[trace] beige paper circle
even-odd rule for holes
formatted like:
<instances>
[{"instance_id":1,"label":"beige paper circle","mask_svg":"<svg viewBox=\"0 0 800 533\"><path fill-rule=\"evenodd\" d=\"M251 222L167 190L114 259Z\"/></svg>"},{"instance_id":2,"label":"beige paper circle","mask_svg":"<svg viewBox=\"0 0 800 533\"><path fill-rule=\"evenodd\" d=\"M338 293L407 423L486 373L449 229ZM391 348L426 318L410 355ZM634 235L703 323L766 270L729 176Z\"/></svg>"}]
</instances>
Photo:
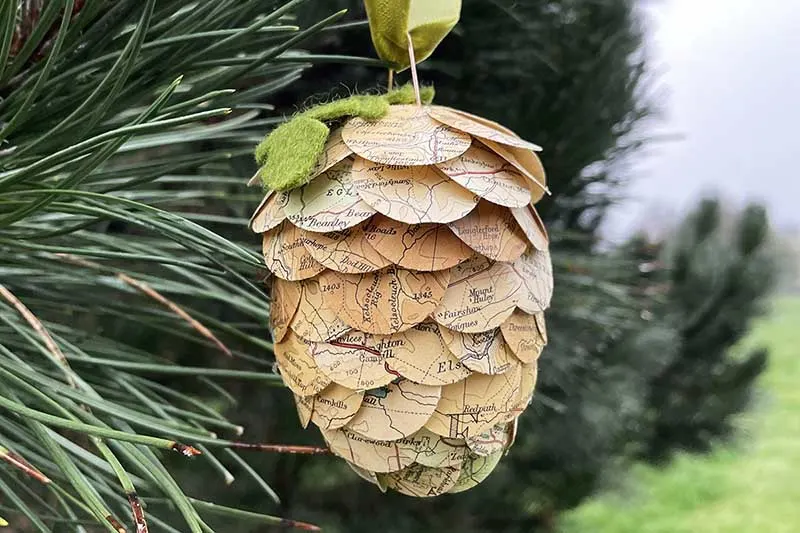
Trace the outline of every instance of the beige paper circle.
<instances>
[{"instance_id":1,"label":"beige paper circle","mask_svg":"<svg viewBox=\"0 0 800 533\"><path fill-rule=\"evenodd\" d=\"M372 273L358 275L334 274L343 283L341 317L348 325L365 332L380 334L391 334L406 330L425 320L437 306L445 293L450 277L449 270L427 273L406 270L392 266Z\"/></svg>"},{"instance_id":2,"label":"beige paper circle","mask_svg":"<svg viewBox=\"0 0 800 533\"><path fill-rule=\"evenodd\" d=\"M274 228L286 219L286 215L284 210L289 198L288 192L278 192L270 191L265 197L256 209L249 222L249 228L256 233L264 233Z\"/></svg>"},{"instance_id":3,"label":"beige paper circle","mask_svg":"<svg viewBox=\"0 0 800 533\"><path fill-rule=\"evenodd\" d=\"M392 219L410 224L425 223L447 223L463 217L473 209L479 200L475 194L460 186L433 166L392 166L375 163L359 158L354 162L352 178L354 186L362 199L374 209Z\"/></svg>"},{"instance_id":4,"label":"beige paper circle","mask_svg":"<svg viewBox=\"0 0 800 533\"><path fill-rule=\"evenodd\" d=\"M442 397L436 409L425 427L436 434L453 438L468 438L481 433L493 425L516 415L515 409L518 404L521 379L521 365L517 364L504 373L495 375L473 374L459 383L442 387Z\"/></svg>"},{"instance_id":5,"label":"beige paper circle","mask_svg":"<svg viewBox=\"0 0 800 533\"><path fill-rule=\"evenodd\" d=\"M515 208L511 209L511 213L527 237L530 243L538 250L547 250L549 246L549 237L542 221L535 209L531 206L526 206L521 208Z\"/></svg>"},{"instance_id":6,"label":"beige paper circle","mask_svg":"<svg viewBox=\"0 0 800 533\"><path fill-rule=\"evenodd\" d=\"M456 112L446 107L438 106L430 106L426 108L430 116L436 120L451 127L481 139L487 139L501 144L528 150L539 151L543 148L535 144L524 140L515 135L505 132L498 128L492 127L484 121L477 121L472 119L473 116L463 112Z\"/></svg>"},{"instance_id":7,"label":"beige paper circle","mask_svg":"<svg viewBox=\"0 0 800 533\"><path fill-rule=\"evenodd\" d=\"M365 224L364 231L370 245L382 255L392 262L408 269L427 271L433 271L447 269L469 258L474 254L473 250L460 240L445 226L437 224L415 224L409 225L378 214Z\"/></svg>"},{"instance_id":8,"label":"beige paper circle","mask_svg":"<svg viewBox=\"0 0 800 533\"><path fill-rule=\"evenodd\" d=\"M332 452L357 466L372 472L382 473L398 471L412 464L417 454L415 450L417 444L413 437L387 442L371 440L345 428L335 430L320 430Z\"/></svg>"},{"instance_id":9,"label":"beige paper circle","mask_svg":"<svg viewBox=\"0 0 800 533\"><path fill-rule=\"evenodd\" d=\"M553 292L553 273L549 251L529 250L513 264L513 269L522 283L519 293L518 307L529 314L546 310L550 305Z\"/></svg>"},{"instance_id":10,"label":"beige paper circle","mask_svg":"<svg viewBox=\"0 0 800 533\"><path fill-rule=\"evenodd\" d=\"M507 161L524 175L531 183L531 202L536 203L544 196L547 184L545 171L537 155L531 151L502 145L489 140L484 140L483 143L494 152Z\"/></svg>"},{"instance_id":11,"label":"beige paper circle","mask_svg":"<svg viewBox=\"0 0 800 533\"><path fill-rule=\"evenodd\" d=\"M526 237L522 230L516 222L509 209L486 201L481 201L475 209L464 217L449 224L450 228L456 236L477 252L495 261L513 262L523 254L528 245Z\"/></svg>"},{"instance_id":12,"label":"beige paper circle","mask_svg":"<svg viewBox=\"0 0 800 533\"><path fill-rule=\"evenodd\" d=\"M311 420L320 428L330 430L342 428L355 416L363 400L364 392L354 390L332 383L317 395L314 402Z\"/></svg>"},{"instance_id":13,"label":"beige paper circle","mask_svg":"<svg viewBox=\"0 0 800 533\"><path fill-rule=\"evenodd\" d=\"M515 420L521 415L531 402L534 393L538 375L538 368L536 363L530 364L522 365L521 370L521 376L519 389L517 392L513 409L508 412L505 416L501 417L500 421L505 422L509 422Z\"/></svg>"},{"instance_id":14,"label":"beige paper circle","mask_svg":"<svg viewBox=\"0 0 800 533\"><path fill-rule=\"evenodd\" d=\"M382 387L366 391L363 401L356 415L347 425L349 429L373 440L391 441L410 436L422 427L436 408L441 396L441 387L436 387L416 384L408 380L400 380Z\"/></svg>"},{"instance_id":15,"label":"beige paper circle","mask_svg":"<svg viewBox=\"0 0 800 533\"><path fill-rule=\"evenodd\" d=\"M469 456L464 462L458 479L456 483L448 492L452 494L462 492L472 488L476 486L489 477L499 463L504 453L500 451L485 457L474 455Z\"/></svg>"},{"instance_id":16,"label":"beige paper circle","mask_svg":"<svg viewBox=\"0 0 800 533\"><path fill-rule=\"evenodd\" d=\"M295 314L300 302L302 289L302 284L286 281L276 277L273 281L272 290L272 295L270 309L270 323L273 333L273 339L277 342L282 340L289 328L289 325Z\"/></svg>"},{"instance_id":17,"label":"beige paper circle","mask_svg":"<svg viewBox=\"0 0 800 533\"><path fill-rule=\"evenodd\" d=\"M338 317L339 309L338 300L334 297L325 292L325 287L340 285L339 281L334 277L330 271L326 271L316 279L302 281L302 293L296 314L290 323L290 328L302 338L314 342L325 342L342 334L351 328Z\"/></svg>"},{"instance_id":18,"label":"beige paper circle","mask_svg":"<svg viewBox=\"0 0 800 533\"><path fill-rule=\"evenodd\" d=\"M511 428L509 423L502 423L496 424L480 434L472 436L465 441L467 445L473 454L484 457L496 453L505 451L509 446L511 434Z\"/></svg>"},{"instance_id":19,"label":"beige paper circle","mask_svg":"<svg viewBox=\"0 0 800 533\"><path fill-rule=\"evenodd\" d=\"M533 363L540 355L545 345L545 341L541 336L537 326L536 315L529 314L517 309L500 327L503 336L511 351L518 359L524 363Z\"/></svg>"},{"instance_id":20,"label":"beige paper circle","mask_svg":"<svg viewBox=\"0 0 800 533\"><path fill-rule=\"evenodd\" d=\"M414 464L402 470L385 475L385 480L388 487L408 496L421 497L433 497L441 495L447 492L456 485L461 473L461 465L439 468L432 468L418 464Z\"/></svg>"},{"instance_id":21,"label":"beige paper circle","mask_svg":"<svg viewBox=\"0 0 800 533\"><path fill-rule=\"evenodd\" d=\"M262 251L267 268L279 278L291 281L296 281L310 278L323 271L324 267L313 259L303 244L303 231L285 220L279 225L263 235Z\"/></svg>"},{"instance_id":22,"label":"beige paper circle","mask_svg":"<svg viewBox=\"0 0 800 533\"><path fill-rule=\"evenodd\" d=\"M304 186L290 191L288 202L284 209L289 221L295 225L308 231L321 233L346 229L357 225L375 214L375 210L362 200L352 184L351 177L352 160L348 159L337 164Z\"/></svg>"},{"instance_id":23,"label":"beige paper circle","mask_svg":"<svg viewBox=\"0 0 800 533\"><path fill-rule=\"evenodd\" d=\"M481 144L476 142L460 157L436 165L440 170L458 184L479 196L495 204L516 208L527 206L531 200L529 181L512 165L492 151Z\"/></svg>"},{"instance_id":24,"label":"beige paper circle","mask_svg":"<svg viewBox=\"0 0 800 533\"><path fill-rule=\"evenodd\" d=\"M485 258L477 256L449 270L452 274L450 284L434 314L436 322L455 331L470 333L478 333L498 327L512 312L517 303L521 282L508 263L492 263Z\"/></svg>"},{"instance_id":25,"label":"beige paper circle","mask_svg":"<svg viewBox=\"0 0 800 533\"><path fill-rule=\"evenodd\" d=\"M310 175L312 179L321 174L353 154L352 150L347 146L342 138L342 131L340 127L331 132L326 143L322 153Z\"/></svg>"},{"instance_id":26,"label":"beige paper circle","mask_svg":"<svg viewBox=\"0 0 800 533\"><path fill-rule=\"evenodd\" d=\"M412 105L392 105L384 118L369 121L359 118L350 119L343 127L342 136L347 146L360 156L370 161L391 165L408 165L412 166L429 165L452 159L465 152L472 142L470 136L446 126L430 118L423 108Z\"/></svg>"},{"instance_id":27,"label":"beige paper circle","mask_svg":"<svg viewBox=\"0 0 800 533\"><path fill-rule=\"evenodd\" d=\"M467 445L463 439L454 439L437 435L423 427L414 435L414 439L418 441L416 462L425 466L436 468L451 466L457 466L461 464L469 451Z\"/></svg>"},{"instance_id":28,"label":"beige paper circle","mask_svg":"<svg viewBox=\"0 0 800 533\"><path fill-rule=\"evenodd\" d=\"M489 128L513 137L519 138L520 136L509 128L502 125L497 122L462 110L446 107L451 112L464 116L472 121L477 122Z\"/></svg>"},{"instance_id":29,"label":"beige paper circle","mask_svg":"<svg viewBox=\"0 0 800 533\"><path fill-rule=\"evenodd\" d=\"M497 328L479 333L460 333L441 326L441 335L447 347L466 368L479 373L492 375L502 373L508 370L512 365L506 344Z\"/></svg>"},{"instance_id":30,"label":"beige paper circle","mask_svg":"<svg viewBox=\"0 0 800 533\"><path fill-rule=\"evenodd\" d=\"M289 389L297 395L304 397L317 394L330 384L331 380L320 371L310 353L311 349L311 344L289 331L283 341L274 344L274 352L283 380Z\"/></svg>"},{"instance_id":31,"label":"beige paper circle","mask_svg":"<svg viewBox=\"0 0 800 533\"><path fill-rule=\"evenodd\" d=\"M374 335L354 330L345 335L330 342L315 345L313 352L316 362L333 381L351 389L362 390L383 386L401 376L420 384L435 386L453 383L471 374L444 346L436 325L432 323L422 323L404 332L391 335Z\"/></svg>"},{"instance_id":32,"label":"beige paper circle","mask_svg":"<svg viewBox=\"0 0 800 533\"><path fill-rule=\"evenodd\" d=\"M305 232L304 237L304 245L313 258L322 265L337 272L357 274L375 271L390 265L391 261L380 254L369 244L367 237L362 229L358 227L354 227L339 231L327 233L317 233Z\"/></svg>"},{"instance_id":33,"label":"beige paper circle","mask_svg":"<svg viewBox=\"0 0 800 533\"><path fill-rule=\"evenodd\" d=\"M396 373L389 370L388 363L391 357L391 353L384 353L379 347L379 343L373 335L359 331L354 330L336 339L326 343L318 343L313 348L313 356L316 363L327 376L336 383L350 389L359 390L370 389L386 385L398 377Z\"/></svg>"},{"instance_id":34,"label":"beige paper circle","mask_svg":"<svg viewBox=\"0 0 800 533\"><path fill-rule=\"evenodd\" d=\"M387 356L386 363L391 372L396 373L416 383L425 385L438 386L454 383L465 378L471 373L445 346L438 326L433 322L423 322L406 331L388 336L374 336L374 340L378 349Z\"/></svg>"},{"instance_id":35,"label":"beige paper circle","mask_svg":"<svg viewBox=\"0 0 800 533\"><path fill-rule=\"evenodd\" d=\"M304 397L294 394L295 402L300 422L303 429L307 428L311 418L314 406L315 398L313 395Z\"/></svg>"},{"instance_id":36,"label":"beige paper circle","mask_svg":"<svg viewBox=\"0 0 800 533\"><path fill-rule=\"evenodd\" d=\"M548 342L548 337L544 313L535 313L534 316L536 320L537 326L538 331L542 341L546 346Z\"/></svg>"}]
</instances>

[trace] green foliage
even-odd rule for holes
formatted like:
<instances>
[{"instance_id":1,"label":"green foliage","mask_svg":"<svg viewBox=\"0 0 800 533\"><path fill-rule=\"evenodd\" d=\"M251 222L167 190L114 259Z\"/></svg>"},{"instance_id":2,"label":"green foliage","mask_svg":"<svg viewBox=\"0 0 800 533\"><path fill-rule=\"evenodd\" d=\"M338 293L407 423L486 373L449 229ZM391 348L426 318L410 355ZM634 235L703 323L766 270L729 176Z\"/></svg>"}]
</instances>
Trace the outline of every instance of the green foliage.
<instances>
[{"instance_id":1,"label":"green foliage","mask_svg":"<svg viewBox=\"0 0 800 533\"><path fill-rule=\"evenodd\" d=\"M1 0L0 5L0 266L0 490L4 494L0 514L18 530L53 531L67 524L117 532L116 521L137 532L135 510L140 501L152 531L230 531L230 523L293 525L268 513L277 510L274 490L238 455L240 426L219 413L233 399L219 383L249 379L264 389L281 384L268 359L266 295L254 281L261 275L261 257L246 239L246 218L260 194L244 188L251 148L278 119L266 115L272 108L263 101L295 81L314 59L292 48L332 24L341 12L301 29L288 23L300 0L272 9L268 2L230 0L161 1ZM192 467L222 484L238 473L253 480L263 502L251 513L208 503L186 494L174 467L194 450L174 441L195 445L202 453ZM203 366L213 353L213 367Z\"/></svg>"},{"instance_id":2,"label":"green foliage","mask_svg":"<svg viewBox=\"0 0 800 533\"><path fill-rule=\"evenodd\" d=\"M767 351L759 347L746 354L735 354L732 349L747 333L753 320L762 313L778 275L778 261L770 240L769 221L762 205L750 205L734 217L726 216L718 200L705 199L660 252L664 268L657 281L663 284L664 305L656 312L655 324L674 329L677 338L668 364L652 378L648 403L653 425L644 442L644 455L651 459L662 459L675 449L708 450L715 441L731 436L734 416L746 409L751 400L754 382L767 366ZM655 257L659 246L649 252Z\"/></svg>"},{"instance_id":3,"label":"green foliage","mask_svg":"<svg viewBox=\"0 0 800 533\"><path fill-rule=\"evenodd\" d=\"M800 471L800 449L796 444L800 436L800 426L796 423L800 400L796 390L796 378L800 379L800 364L796 347L800 341L800 301L795 296L774 300L767 318L758 320L751 333L734 349L735 353L745 353L753 346L765 346L770 352L770 365L758 382L759 405L753 412L737 418L735 424L748 433L746 442L714 451L710 456L680 454L666 467L641 466L636 468L620 494L605 495L568 514L561 524L563 533L694 533L698 532L737 533L744 531L794 532L800 528L800 509L796 504L800 494L800 486L796 481Z\"/></svg>"}]
</instances>

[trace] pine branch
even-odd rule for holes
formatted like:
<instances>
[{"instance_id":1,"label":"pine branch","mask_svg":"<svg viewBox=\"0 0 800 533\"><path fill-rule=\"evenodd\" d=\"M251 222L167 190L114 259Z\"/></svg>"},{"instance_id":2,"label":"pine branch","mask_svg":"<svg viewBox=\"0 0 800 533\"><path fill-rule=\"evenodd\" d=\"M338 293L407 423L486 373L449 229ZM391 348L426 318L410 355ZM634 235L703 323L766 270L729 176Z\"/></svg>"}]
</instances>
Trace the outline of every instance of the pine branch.
<instances>
[{"instance_id":1,"label":"pine branch","mask_svg":"<svg viewBox=\"0 0 800 533\"><path fill-rule=\"evenodd\" d=\"M262 289L254 280L262 276L259 257L243 234L247 213L257 201L258 192L247 189L239 167L247 165L251 148L280 117L271 117L264 99L291 84L316 61L344 61L365 65L364 59L304 55L294 47L333 24L342 14L338 12L304 28L286 22L303 0L293 0L270 12L262 2L231 0L160 1L0 0L0 233L0 460L0 489L5 496L2 514L13 525L23 515L37 531L50 531L56 523L93 524L107 531L212 531L204 515L312 530L315 526L249 511L232 509L188 497L170 472L170 462L152 450L174 450L197 459L201 468L233 481L227 465L243 466L271 497L276 496L265 480L232 450L317 454L316 448L241 442L243 428L218 412L231 398L219 382L249 379L279 386L280 378L271 372L270 344L264 327L269 315ZM169 347L176 342L190 346L210 365L177 360ZM223 302L229 316L223 320L212 308ZM179 511L183 524L169 512L170 505Z\"/></svg>"}]
</instances>

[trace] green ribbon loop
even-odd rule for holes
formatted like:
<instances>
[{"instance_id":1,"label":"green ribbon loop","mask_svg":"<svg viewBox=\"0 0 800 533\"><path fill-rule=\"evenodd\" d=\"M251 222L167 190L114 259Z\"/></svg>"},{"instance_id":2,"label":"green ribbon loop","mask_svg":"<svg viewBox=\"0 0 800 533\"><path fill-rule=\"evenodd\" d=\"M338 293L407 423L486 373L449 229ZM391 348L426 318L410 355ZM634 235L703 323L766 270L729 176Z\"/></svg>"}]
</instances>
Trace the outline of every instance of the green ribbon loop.
<instances>
[{"instance_id":1,"label":"green ribbon loop","mask_svg":"<svg viewBox=\"0 0 800 533\"><path fill-rule=\"evenodd\" d=\"M460 18L461 0L364 0L369 21L372 40L379 57L390 64L394 70L401 71L410 66L408 35L410 34L417 63L421 62L430 56L438 45L454 27Z\"/></svg>"}]
</instances>

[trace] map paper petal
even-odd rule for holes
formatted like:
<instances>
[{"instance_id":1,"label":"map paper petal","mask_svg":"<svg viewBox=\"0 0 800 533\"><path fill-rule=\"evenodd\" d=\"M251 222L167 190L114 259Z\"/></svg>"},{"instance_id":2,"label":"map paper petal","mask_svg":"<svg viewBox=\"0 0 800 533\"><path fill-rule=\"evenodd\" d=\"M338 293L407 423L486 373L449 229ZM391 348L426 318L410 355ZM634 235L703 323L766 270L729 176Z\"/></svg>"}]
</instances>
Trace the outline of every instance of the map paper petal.
<instances>
[{"instance_id":1,"label":"map paper petal","mask_svg":"<svg viewBox=\"0 0 800 533\"><path fill-rule=\"evenodd\" d=\"M513 311L517 303L521 281L508 263L492 263L483 257L478 256L451 269L451 282L434 314L436 322L455 331L471 333L478 333L498 327Z\"/></svg>"},{"instance_id":2,"label":"map paper petal","mask_svg":"<svg viewBox=\"0 0 800 533\"><path fill-rule=\"evenodd\" d=\"M274 228L286 219L286 215L284 209L288 201L288 192L278 192L270 191L265 197L256 209L249 223L249 228L256 233L264 233Z\"/></svg>"},{"instance_id":3,"label":"map paper petal","mask_svg":"<svg viewBox=\"0 0 800 533\"><path fill-rule=\"evenodd\" d=\"M338 272L353 274L371 272L389 266L392 262L379 253L369 244L367 236L360 227L356 227L328 233L317 233L305 232L304 237L304 245L313 258L322 265Z\"/></svg>"},{"instance_id":4,"label":"map paper petal","mask_svg":"<svg viewBox=\"0 0 800 533\"><path fill-rule=\"evenodd\" d=\"M442 326L441 331L442 337L449 350L469 369L479 373L492 375L502 373L508 370L512 365L508 349L498 328L479 333L462 333L451 330Z\"/></svg>"},{"instance_id":5,"label":"map paper petal","mask_svg":"<svg viewBox=\"0 0 800 533\"><path fill-rule=\"evenodd\" d=\"M278 226L263 234L263 241L262 246L265 263L268 269L279 278L291 281L297 281L311 278L323 271L324 267L313 259L303 244L303 231L285 220Z\"/></svg>"},{"instance_id":6,"label":"map paper petal","mask_svg":"<svg viewBox=\"0 0 800 533\"><path fill-rule=\"evenodd\" d=\"M371 162L364 159L357 159L353 166L353 183L360 197L374 209L392 219L410 224L427 223L448 223L463 217L477 206L479 197L462 187L445 175L434 166L407 166L389 165Z\"/></svg>"},{"instance_id":7,"label":"map paper petal","mask_svg":"<svg viewBox=\"0 0 800 533\"><path fill-rule=\"evenodd\" d=\"M537 315L542 315L541 313L533 314L529 314L518 309L500 326L504 338L514 355L524 363L533 363L540 355L546 343L539 332L537 324Z\"/></svg>"},{"instance_id":8,"label":"map paper petal","mask_svg":"<svg viewBox=\"0 0 800 533\"><path fill-rule=\"evenodd\" d=\"M274 353L280 369L281 376L289 389L296 394L304 397L317 394L329 385L331 380L320 371L310 353L312 345L290 331L283 340L274 344Z\"/></svg>"},{"instance_id":9,"label":"map paper petal","mask_svg":"<svg viewBox=\"0 0 800 533\"><path fill-rule=\"evenodd\" d=\"M447 492L452 493L457 493L465 491L476 486L487 478L492 473L499 463L503 455L502 451L483 457L477 455L469 456L465 461L456 484Z\"/></svg>"},{"instance_id":10,"label":"map paper petal","mask_svg":"<svg viewBox=\"0 0 800 533\"><path fill-rule=\"evenodd\" d=\"M521 382L521 365L517 364L504 373L495 375L473 374L464 380L455 384L442 387L442 397L434 413L425 427L434 433L442 436L465 439L481 433L496 423L505 421L516 416L516 411L519 401L519 390Z\"/></svg>"},{"instance_id":11,"label":"map paper petal","mask_svg":"<svg viewBox=\"0 0 800 533\"><path fill-rule=\"evenodd\" d=\"M501 423L493 426L481 433L466 439L466 443L473 454L480 456L488 456L496 453L505 451L510 443L511 432L510 424L506 423Z\"/></svg>"},{"instance_id":12,"label":"map paper petal","mask_svg":"<svg viewBox=\"0 0 800 533\"><path fill-rule=\"evenodd\" d=\"M408 496L423 497L433 497L441 495L447 492L455 486L460 476L462 465L439 468L433 468L418 464L414 464L398 472L391 473L385 476L386 483L388 487Z\"/></svg>"},{"instance_id":13,"label":"map paper petal","mask_svg":"<svg viewBox=\"0 0 800 533\"><path fill-rule=\"evenodd\" d=\"M351 177L353 162L351 158L337 164L307 184L290 192L288 202L284 209L288 219L292 224L311 232L327 232L346 229L357 225L373 215L376 211L362 200L354 188Z\"/></svg>"},{"instance_id":14,"label":"map paper petal","mask_svg":"<svg viewBox=\"0 0 800 533\"><path fill-rule=\"evenodd\" d=\"M339 318L339 310L337 299L325 292L340 283L329 270L315 279L302 281L302 292L297 311L290 324L292 330L304 339L314 342L324 342L337 337L349 330L351 328Z\"/></svg>"},{"instance_id":15,"label":"map paper petal","mask_svg":"<svg viewBox=\"0 0 800 533\"><path fill-rule=\"evenodd\" d=\"M375 336L361 331L352 330L348 333L336 339L326 343L316 343L313 348L313 357L320 369L334 382L350 389L363 390L379 387L386 385L398 377L396 373L390 371L388 367L391 354L382 351Z\"/></svg>"},{"instance_id":16,"label":"map paper petal","mask_svg":"<svg viewBox=\"0 0 800 533\"><path fill-rule=\"evenodd\" d=\"M522 229L531 244L538 250L543 251L549 249L549 237L542 221L535 209L531 205L519 208L512 208L511 212L517 222Z\"/></svg>"},{"instance_id":17,"label":"map paper petal","mask_svg":"<svg viewBox=\"0 0 800 533\"><path fill-rule=\"evenodd\" d=\"M459 466L463 461L469 450L466 443L463 439L456 439L440 436L423 427L414 435L414 439L418 442L416 462L425 466L437 468L449 466Z\"/></svg>"},{"instance_id":18,"label":"map paper petal","mask_svg":"<svg viewBox=\"0 0 800 533\"><path fill-rule=\"evenodd\" d=\"M270 309L270 323L273 333L273 337L276 342L282 340L289 328L289 325L295 314L298 308L301 297L302 289L302 284L298 283L289 282L276 277L273 281L272 290L272 295Z\"/></svg>"},{"instance_id":19,"label":"map paper petal","mask_svg":"<svg viewBox=\"0 0 800 533\"><path fill-rule=\"evenodd\" d=\"M532 203L536 203L542 198L545 193L547 184L545 171L537 155L533 152L528 150L502 145L489 140L484 140L483 143L493 151L511 164L532 182Z\"/></svg>"},{"instance_id":20,"label":"map paper petal","mask_svg":"<svg viewBox=\"0 0 800 533\"><path fill-rule=\"evenodd\" d=\"M356 414L363 400L364 392L354 390L332 383L315 397L313 413L311 419L317 426L323 429L338 429L345 426Z\"/></svg>"},{"instance_id":21,"label":"map paper petal","mask_svg":"<svg viewBox=\"0 0 800 533\"><path fill-rule=\"evenodd\" d=\"M382 387L366 391L362 404L356 415L347 425L351 430L372 439L386 441L397 440L411 435L422 428L436 408L441 396L441 387L437 387L417 384L407 380L399 380Z\"/></svg>"},{"instance_id":22,"label":"map paper petal","mask_svg":"<svg viewBox=\"0 0 800 533\"><path fill-rule=\"evenodd\" d=\"M321 155L314 168L309 176L313 179L353 154L353 152L346 144L342 138L342 131L340 127L331 132Z\"/></svg>"},{"instance_id":23,"label":"map paper petal","mask_svg":"<svg viewBox=\"0 0 800 533\"><path fill-rule=\"evenodd\" d=\"M396 264L409 269L427 271L443 270L454 266L474 255L473 250L457 237L446 226L437 224L406 224L378 214L365 224L364 229L369 243L382 255Z\"/></svg>"},{"instance_id":24,"label":"map paper petal","mask_svg":"<svg viewBox=\"0 0 800 533\"><path fill-rule=\"evenodd\" d=\"M525 251L528 245L525 234L517 223L509 209L491 203L487 201L481 201L474 210L462 218L449 224L450 228L456 236L477 252L495 261L512 262L519 258Z\"/></svg>"},{"instance_id":25,"label":"map paper petal","mask_svg":"<svg viewBox=\"0 0 800 533\"><path fill-rule=\"evenodd\" d=\"M553 273L549 251L529 250L512 265L522 285L519 295L518 307L529 314L543 311L549 308L553 292Z\"/></svg>"},{"instance_id":26,"label":"map paper petal","mask_svg":"<svg viewBox=\"0 0 800 533\"><path fill-rule=\"evenodd\" d=\"M480 143L474 142L470 148L461 156L436 165L440 170L458 184L479 196L495 204L510 207L518 208L529 205L531 198L529 180L522 175L515 167Z\"/></svg>"},{"instance_id":27,"label":"map paper petal","mask_svg":"<svg viewBox=\"0 0 800 533\"><path fill-rule=\"evenodd\" d=\"M490 126L483 121L477 121L467 114L453 111L445 107L439 106L428 106L426 109L431 117L440 122L446 125L481 139L486 139L501 144L528 150L539 151L543 148L535 144L524 140L515 135L512 135L501 130Z\"/></svg>"},{"instance_id":28,"label":"map paper petal","mask_svg":"<svg viewBox=\"0 0 800 533\"><path fill-rule=\"evenodd\" d=\"M356 275L334 274L342 284L343 303L341 309L341 317L349 325L361 331L379 334L390 334L404 331L425 320L435 309L445 293L450 277L450 271L426 272L411 271L394 266L371 273Z\"/></svg>"},{"instance_id":29,"label":"map paper petal","mask_svg":"<svg viewBox=\"0 0 800 533\"><path fill-rule=\"evenodd\" d=\"M388 165L408 165L413 166L430 165L451 159L464 153L471 144L470 136L440 123L430 118L423 108L413 105L392 105L385 117L375 120L367 120L356 117L348 121L342 129L342 136L347 146L364 159Z\"/></svg>"},{"instance_id":30,"label":"map paper petal","mask_svg":"<svg viewBox=\"0 0 800 533\"><path fill-rule=\"evenodd\" d=\"M416 442L412 437L395 441L378 441L365 437L346 428L335 430L321 430L323 436L333 452L348 461L371 472L384 473L398 471L412 464L416 456Z\"/></svg>"}]
</instances>

